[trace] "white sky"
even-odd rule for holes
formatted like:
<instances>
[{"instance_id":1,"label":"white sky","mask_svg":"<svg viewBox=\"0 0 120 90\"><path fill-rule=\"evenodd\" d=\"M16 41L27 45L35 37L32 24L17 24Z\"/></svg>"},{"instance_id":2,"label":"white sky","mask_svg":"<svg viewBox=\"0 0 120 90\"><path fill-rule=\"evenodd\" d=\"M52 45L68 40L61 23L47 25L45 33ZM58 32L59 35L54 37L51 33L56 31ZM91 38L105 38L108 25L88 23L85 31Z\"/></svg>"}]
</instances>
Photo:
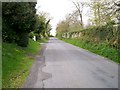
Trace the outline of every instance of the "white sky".
<instances>
[{"instance_id":1,"label":"white sky","mask_svg":"<svg viewBox=\"0 0 120 90\"><path fill-rule=\"evenodd\" d=\"M52 26L51 34L54 35L55 35L55 30L56 32L55 28L56 30L56 26L60 20L63 20L65 18L66 14L70 13L74 10L76 9L73 3L71 2L76 0L37 0L37 6L35 7L39 7L38 10L39 12L43 11L44 12L49 13L50 17L52 17L52 19L50 23ZM83 19L84 23L87 23L87 19L88 19L87 15L84 15L83 14ZM86 8L84 8L84 14L86 13L88 9ZM87 2L91 0L80 0L78 1L82 1Z\"/></svg>"}]
</instances>

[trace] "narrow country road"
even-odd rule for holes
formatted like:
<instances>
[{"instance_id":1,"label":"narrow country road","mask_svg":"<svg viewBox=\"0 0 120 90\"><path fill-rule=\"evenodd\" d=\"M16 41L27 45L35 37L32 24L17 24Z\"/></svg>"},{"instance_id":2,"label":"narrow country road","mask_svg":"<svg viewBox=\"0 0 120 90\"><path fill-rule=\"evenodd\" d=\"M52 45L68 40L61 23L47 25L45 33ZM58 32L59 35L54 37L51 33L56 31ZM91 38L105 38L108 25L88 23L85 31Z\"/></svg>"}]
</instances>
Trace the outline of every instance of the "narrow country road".
<instances>
[{"instance_id":1,"label":"narrow country road","mask_svg":"<svg viewBox=\"0 0 120 90\"><path fill-rule=\"evenodd\" d=\"M45 62L46 66L43 69L44 72L51 73L52 75L52 77L46 80L44 80L44 88L117 88L118 86L118 65L112 62L107 60L100 56L94 54L82 49L66 43L55 38L51 38L47 46L45 53Z\"/></svg>"},{"instance_id":2,"label":"narrow country road","mask_svg":"<svg viewBox=\"0 0 120 90\"><path fill-rule=\"evenodd\" d=\"M46 78L42 79L42 84L43 88L118 88L118 65L115 63L100 56L92 53L88 51L77 47L64 42L55 38L50 38L49 42L47 43L45 53L44 51L45 61L45 66L41 68L43 72L47 73L47 74L43 74L43 76L46 75L46 76L48 75L48 78ZM41 74L41 70L38 71L38 72L37 80L34 87L36 88L40 87L41 81L40 82Z\"/></svg>"}]
</instances>

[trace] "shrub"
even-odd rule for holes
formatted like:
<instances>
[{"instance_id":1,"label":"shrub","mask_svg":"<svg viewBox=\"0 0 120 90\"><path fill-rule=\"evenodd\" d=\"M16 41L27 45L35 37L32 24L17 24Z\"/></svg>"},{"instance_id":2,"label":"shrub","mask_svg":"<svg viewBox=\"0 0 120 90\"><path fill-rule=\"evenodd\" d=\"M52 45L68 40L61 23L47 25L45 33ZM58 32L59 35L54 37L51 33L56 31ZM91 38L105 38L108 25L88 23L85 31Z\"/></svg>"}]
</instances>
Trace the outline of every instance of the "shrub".
<instances>
[{"instance_id":1,"label":"shrub","mask_svg":"<svg viewBox=\"0 0 120 90\"><path fill-rule=\"evenodd\" d=\"M17 41L17 45L23 47L27 47L29 39L28 34L29 33L21 33L21 35L19 35L19 40Z\"/></svg>"},{"instance_id":2,"label":"shrub","mask_svg":"<svg viewBox=\"0 0 120 90\"><path fill-rule=\"evenodd\" d=\"M9 42L9 43L13 42L17 42L18 45L23 46L27 46L28 42L28 33L29 33L34 30L34 26L36 21L35 18L36 11L35 8L35 4L37 3L31 2L3 2L2 5L2 14L3 20L2 18L3 27L2 29L3 35L2 35L4 43L5 42Z\"/></svg>"}]
</instances>

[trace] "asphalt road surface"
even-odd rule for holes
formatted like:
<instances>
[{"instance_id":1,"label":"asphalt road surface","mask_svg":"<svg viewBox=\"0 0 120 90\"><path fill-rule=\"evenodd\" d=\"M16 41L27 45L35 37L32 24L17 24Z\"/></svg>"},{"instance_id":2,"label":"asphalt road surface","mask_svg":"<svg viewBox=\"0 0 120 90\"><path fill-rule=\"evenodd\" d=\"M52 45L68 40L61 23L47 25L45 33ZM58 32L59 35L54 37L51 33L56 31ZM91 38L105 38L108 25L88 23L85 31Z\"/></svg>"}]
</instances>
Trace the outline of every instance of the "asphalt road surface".
<instances>
[{"instance_id":1,"label":"asphalt road surface","mask_svg":"<svg viewBox=\"0 0 120 90\"><path fill-rule=\"evenodd\" d=\"M52 77L43 81L44 85L44 88L117 88L118 86L118 65L115 63L100 56L94 54L88 51L74 46L66 43L55 38L51 38L47 46L45 53L45 62L46 66L44 68L43 66L43 71L48 73L52 74Z\"/></svg>"},{"instance_id":2,"label":"asphalt road surface","mask_svg":"<svg viewBox=\"0 0 120 90\"><path fill-rule=\"evenodd\" d=\"M81 48L79 48L70 44L69 44L57 39L58 38L50 38L49 42L47 43L45 53L44 51L45 60L45 64L38 72L36 77L36 81L33 86L35 87L33 88L40 88L42 85L42 88L118 88L118 64L115 63L103 57L92 53L88 51ZM40 78L43 77L42 79Z\"/></svg>"}]
</instances>

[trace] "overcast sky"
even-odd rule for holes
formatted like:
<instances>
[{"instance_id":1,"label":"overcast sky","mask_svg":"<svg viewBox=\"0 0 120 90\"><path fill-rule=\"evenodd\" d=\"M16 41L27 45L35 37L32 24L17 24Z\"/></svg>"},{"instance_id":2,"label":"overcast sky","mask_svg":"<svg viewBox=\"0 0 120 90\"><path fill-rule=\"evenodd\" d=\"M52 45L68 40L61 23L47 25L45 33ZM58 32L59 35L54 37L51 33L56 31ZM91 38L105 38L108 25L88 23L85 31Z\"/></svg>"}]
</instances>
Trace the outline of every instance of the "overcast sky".
<instances>
[{"instance_id":1,"label":"overcast sky","mask_svg":"<svg viewBox=\"0 0 120 90\"><path fill-rule=\"evenodd\" d=\"M53 18L52 19L50 23L52 26L51 34L55 35L55 32L56 26L60 20L63 20L65 18L66 14L70 13L74 10L76 9L73 3L71 2L73 1L77 1L75 0L37 0L37 6L35 7L37 7L39 12L43 11L44 12L49 13L49 16ZM85 15L88 9L86 7L84 10L84 14L83 19L84 23L87 23L87 19L88 19L87 15ZM80 0L78 1L82 1L87 2L91 0Z\"/></svg>"}]
</instances>

